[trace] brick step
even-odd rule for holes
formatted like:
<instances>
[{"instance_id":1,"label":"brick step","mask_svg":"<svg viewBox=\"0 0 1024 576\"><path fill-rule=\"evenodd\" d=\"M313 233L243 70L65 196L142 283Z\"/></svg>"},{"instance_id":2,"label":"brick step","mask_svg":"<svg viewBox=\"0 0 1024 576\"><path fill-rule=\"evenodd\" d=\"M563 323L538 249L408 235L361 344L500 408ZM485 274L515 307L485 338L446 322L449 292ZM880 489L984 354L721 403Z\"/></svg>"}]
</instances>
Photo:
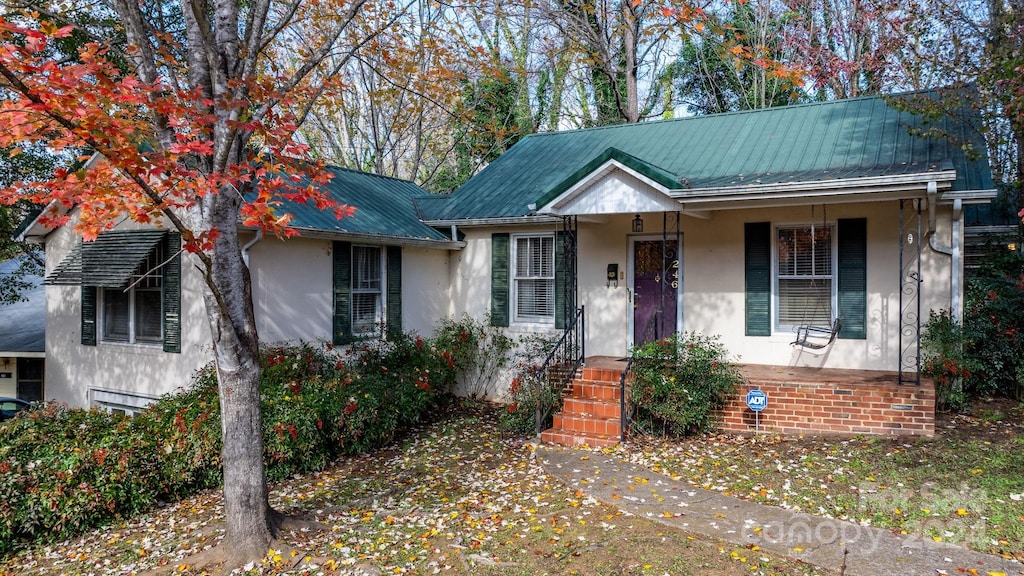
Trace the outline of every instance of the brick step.
<instances>
[{"instance_id":1,"label":"brick step","mask_svg":"<svg viewBox=\"0 0 1024 576\"><path fill-rule=\"evenodd\" d=\"M583 367L580 375L581 379L611 383L618 385L621 375L620 371L612 369L593 368Z\"/></svg>"},{"instance_id":2,"label":"brick step","mask_svg":"<svg viewBox=\"0 0 1024 576\"><path fill-rule=\"evenodd\" d=\"M618 418L603 418L587 416L580 416L564 413L554 415L552 428L568 432L578 433L579 432L598 435L619 437L621 433L621 420Z\"/></svg>"},{"instance_id":3,"label":"brick step","mask_svg":"<svg viewBox=\"0 0 1024 576\"><path fill-rule=\"evenodd\" d=\"M545 443L554 444L565 446L575 446L608 447L617 445L621 440L617 437L611 437L602 435L579 432L574 432L559 430L553 428L548 430L543 431L541 435L541 441Z\"/></svg>"},{"instance_id":4,"label":"brick step","mask_svg":"<svg viewBox=\"0 0 1024 576\"><path fill-rule=\"evenodd\" d=\"M602 418L619 419L621 415L621 408L618 400L571 397L564 398L561 414L579 416L588 416Z\"/></svg>"},{"instance_id":5,"label":"brick step","mask_svg":"<svg viewBox=\"0 0 1024 576\"><path fill-rule=\"evenodd\" d=\"M621 390L618 383L612 383L590 380L578 379L573 381L572 386L571 396L577 398L601 399L618 401L621 396Z\"/></svg>"}]
</instances>

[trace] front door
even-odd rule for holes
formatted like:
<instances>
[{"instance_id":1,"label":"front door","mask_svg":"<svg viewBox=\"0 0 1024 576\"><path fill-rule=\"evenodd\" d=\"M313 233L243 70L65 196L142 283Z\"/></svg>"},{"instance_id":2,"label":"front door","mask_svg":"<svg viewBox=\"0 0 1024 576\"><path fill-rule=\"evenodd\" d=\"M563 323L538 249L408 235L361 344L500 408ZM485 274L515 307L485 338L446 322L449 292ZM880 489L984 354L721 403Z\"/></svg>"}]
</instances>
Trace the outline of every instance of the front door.
<instances>
[{"instance_id":1,"label":"front door","mask_svg":"<svg viewBox=\"0 0 1024 576\"><path fill-rule=\"evenodd\" d=\"M680 263L676 240L644 240L638 239L633 241L633 344L637 345L664 337L675 332L677 328L677 303L680 280Z\"/></svg>"}]
</instances>

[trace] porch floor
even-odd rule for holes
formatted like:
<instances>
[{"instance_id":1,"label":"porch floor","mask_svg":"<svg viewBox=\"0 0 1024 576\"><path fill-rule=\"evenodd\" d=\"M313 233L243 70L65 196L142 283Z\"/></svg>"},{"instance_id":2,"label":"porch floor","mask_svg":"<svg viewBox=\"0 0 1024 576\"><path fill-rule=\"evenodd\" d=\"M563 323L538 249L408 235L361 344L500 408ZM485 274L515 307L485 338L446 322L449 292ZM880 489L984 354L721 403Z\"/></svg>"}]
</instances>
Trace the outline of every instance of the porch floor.
<instances>
[{"instance_id":1,"label":"porch floor","mask_svg":"<svg viewBox=\"0 0 1024 576\"><path fill-rule=\"evenodd\" d=\"M899 376L896 371L841 369L766 365L740 364L740 370L746 381L769 382L777 381L796 384L801 383L815 384L824 382L847 385L869 385L896 384ZM585 359L585 368L621 371L626 368L627 358L610 356L592 356Z\"/></svg>"}]
</instances>

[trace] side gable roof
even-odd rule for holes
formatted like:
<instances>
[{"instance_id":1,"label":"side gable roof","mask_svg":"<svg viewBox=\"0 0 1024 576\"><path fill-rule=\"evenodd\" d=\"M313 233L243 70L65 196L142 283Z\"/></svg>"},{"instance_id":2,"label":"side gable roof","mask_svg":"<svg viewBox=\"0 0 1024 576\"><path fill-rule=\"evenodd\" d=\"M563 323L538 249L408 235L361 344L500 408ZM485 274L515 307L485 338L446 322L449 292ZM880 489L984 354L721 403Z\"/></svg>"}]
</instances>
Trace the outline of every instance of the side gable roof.
<instances>
[{"instance_id":1,"label":"side gable roof","mask_svg":"<svg viewBox=\"0 0 1024 576\"><path fill-rule=\"evenodd\" d=\"M279 210L293 215L292 226L301 233L312 232L335 234L348 234L380 237L382 242L390 238L447 242L448 237L419 220L413 203L413 198L426 194L425 190L412 182L338 167L328 166L328 170L334 176L327 186L328 191L338 202L356 207L355 215L337 220L332 210L319 210L315 205L303 203L285 202Z\"/></svg>"},{"instance_id":2,"label":"side gable roof","mask_svg":"<svg viewBox=\"0 0 1024 576\"><path fill-rule=\"evenodd\" d=\"M329 165L327 169L334 176L326 188L338 202L356 207L355 215L337 220L332 210L321 210L312 204L284 200L278 211L293 214L292 226L303 235L336 236L352 235L386 243L390 241L405 242L444 243L447 248L450 241L446 235L420 221L413 203L415 197L427 194L426 190L412 182ZM50 230L39 223L40 211L27 217L19 228L18 239L46 236ZM55 211L66 210L53 201L47 208Z\"/></svg>"},{"instance_id":3,"label":"side gable roof","mask_svg":"<svg viewBox=\"0 0 1024 576\"><path fill-rule=\"evenodd\" d=\"M863 97L852 99L572 131L534 134L526 137L443 201L433 199L417 203L422 218L428 221L520 217L532 213L528 205L542 206L586 174L606 154L638 163L636 170L660 182L675 182L674 190L694 191L701 189L806 182L826 182L840 179L917 174L956 170L953 191L984 190L994 188L981 135L969 125L975 120L970 114L955 118L944 116L932 120L895 108L886 97ZM943 136L926 137L911 134L931 128L959 139L960 143ZM961 143L969 142L980 155L968 158Z\"/></svg>"}]
</instances>

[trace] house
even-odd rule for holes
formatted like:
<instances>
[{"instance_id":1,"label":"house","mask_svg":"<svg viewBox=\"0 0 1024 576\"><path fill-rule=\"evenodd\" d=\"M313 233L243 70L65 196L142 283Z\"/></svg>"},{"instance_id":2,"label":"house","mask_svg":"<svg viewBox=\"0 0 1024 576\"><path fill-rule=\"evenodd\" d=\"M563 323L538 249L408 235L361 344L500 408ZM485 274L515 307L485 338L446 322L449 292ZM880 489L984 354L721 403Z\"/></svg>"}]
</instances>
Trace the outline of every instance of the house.
<instances>
[{"instance_id":1,"label":"house","mask_svg":"<svg viewBox=\"0 0 1024 576\"><path fill-rule=\"evenodd\" d=\"M285 242L253 235L245 251L253 278L253 294L259 333L264 342L368 333L377 322L425 333L442 316L486 317L512 334L573 334L589 357L624 358L632 345L676 331L717 333L743 363L791 369L893 371L901 383L918 383L921 322L932 308L963 308L963 206L988 202L996 195L981 140L970 128L970 117L945 116L931 121L899 109L886 98L865 97L753 111L527 136L450 196L428 195L411 183L336 168L330 191L342 202L359 207L354 218L339 221L306 205L292 208L299 237ZM25 234L47 244L47 397L129 411L187 382L191 372L211 356L198 275L188 254L182 254L157 275L138 276L176 252L180 241L164 230L136 230L126 225L82 246L69 225L50 232L36 223ZM924 136L929 127L960 139ZM916 406L918 399L892 401L893 406Z\"/></svg>"},{"instance_id":2,"label":"house","mask_svg":"<svg viewBox=\"0 0 1024 576\"><path fill-rule=\"evenodd\" d=\"M514 331L559 330L579 305L586 308L586 355L622 357L649 332L656 311L658 333L698 330L716 334L746 363L870 370L897 370L903 351L917 340L921 315L939 307L960 311L963 294L962 221L963 205L987 202L996 195L981 140L960 118L942 117L935 127L962 140L911 135L927 127L923 118L896 109L881 97L864 98L527 136L452 195L416 200L422 221L441 229L457 228L467 247L452 257L451 313L479 316L489 312L495 322ZM801 326L830 326L840 317L842 329L827 351L792 345ZM900 345L903 324L913 323L913 334ZM974 146L977 156L967 155L964 142Z\"/></svg>"},{"instance_id":3,"label":"house","mask_svg":"<svg viewBox=\"0 0 1024 576\"><path fill-rule=\"evenodd\" d=\"M43 398L44 382L44 370L45 294L41 276L30 276L25 278L29 286L21 295L22 301L0 305L0 397L13 397L35 402ZM0 262L0 275L13 274L21 265L23 257Z\"/></svg>"},{"instance_id":4,"label":"house","mask_svg":"<svg viewBox=\"0 0 1024 576\"><path fill-rule=\"evenodd\" d=\"M210 330L202 296L202 279L194 256L182 251L177 233L126 223L100 235L96 241L85 243L72 231L76 213L72 211L70 223L53 231L34 221L23 234L26 239L45 242L47 259L46 298L47 397L78 406L98 406L132 415L160 396L187 385L193 372L212 359ZM329 192L344 203L359 207L354 216L340 220L309 205L290 206L299 237L284 241L247 231L243 253L250 270L257 329L263 343L300 340L345 342L352 337L377 333L382 325L429 334L437 319L446 315L449 307L448 273L449 252L462 246L417 219L411 201L425 191L409 182L334 167Z\"/></svg>"}]
</instances>

